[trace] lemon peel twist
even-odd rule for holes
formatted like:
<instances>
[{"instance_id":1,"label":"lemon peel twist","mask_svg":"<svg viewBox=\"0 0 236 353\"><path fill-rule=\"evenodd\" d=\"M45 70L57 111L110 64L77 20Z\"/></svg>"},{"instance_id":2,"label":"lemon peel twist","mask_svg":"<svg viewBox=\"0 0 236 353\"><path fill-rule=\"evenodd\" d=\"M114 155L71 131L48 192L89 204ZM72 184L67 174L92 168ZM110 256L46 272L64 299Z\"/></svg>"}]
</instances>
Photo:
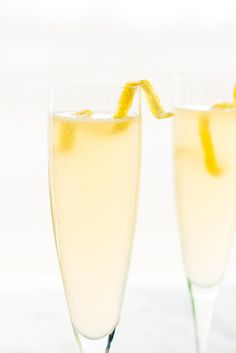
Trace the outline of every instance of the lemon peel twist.
<instances>
[{"instance_id":1,"label":"lemon peel twist","mask_svg":"<svg viewBox=\"0 0 236 353\"><path fill-rule=\"evenodd\" d=\"M233 91L233 101L232 103L226 102L216 103L218 104L213 105L212 109L235 109L236 107L236 86L235 84Z\"/></svg>"},{"instance_id":2,"label":"lemon peel twist","mask_svg":"<svg viewBox=\"0 0 236 353\"><path fill-rule=\"evenodd\" d=\"M223 103L217 103L214 105L213 105L212 109L231 109L236 108L236 104L234 103L227 103L221 102Z\"/></svg>"},{"instance_id":3,"label":"lemon peel twist","mask_svg":"<svg viewBox=\"0 0 236 353\"><path fill-rule=\"evenodd\" d=\"M122 91L118 101L117 108L113 117L116 118L122 118L126 116L127 116L133 102L134 97L137 90L137 87L141 84L138 82L127 82Z\"/></svg>"},{"instance_id":4,"label":"lemon peel twist","mask_svg":"<svg viewBox=\"0 0 236 353\"><path fill-rule=\"evenodd\" d=\"M58 149L60 152L64 152L69 151L72 147L74 142L75 136L74 122L65 122L62 124L60 124L59 131Z\"/></svg>"},{"instance_id":5,"label":"lemon peel twist","mask_svg":"<svg viewBox=\"0 0 236 353\"><path fill-rule=\"evenodd\" d=\"M59 151L64 152L70 151L74 144L75 138L75 125L74 121L67 121L60 125L59 136L58 147ZM81 110L83 111L76 112L73 114L79 117L89 117L93 115L93 112L90 110Z\"/></svg>"},{"instance_id":6,"label":"lemon peel twist","mask_svg":"<svg viewBox=\"0 0 236 353\"><path fill-rule=\"evenodd\" d=\"M147 80L142 80L138 81L132 82L127 82L122 91L118 102L116 111L113 118L119 118L127 116L130 108L132 105L133 101L137 88L137 87L141 87L145 95L149 108L151 112L156 118L160 119L167 118L173 116L173 113L166 113L162 106L159 98L150 82Z\"/></svg>"},{"instance_id":7,"label":"lemon peel twist","mask_svg":"<svg viewBox=\"0 0 236 353\"><path fill-rule=\"evenodd\" d=\"M199 134L204 154L205 166L209 173L214 176L220 175L223 171L223 169L218 166L218 163L216 157L210 129L210 113L204 113L206 114L202 115L199 121ZM214 104L212 107L212 110L219 109L235 109L236 107L236 86L235 84L233 91L233 103L223 102Z\"/></svg>"},{"instance_id":8,"label":"lemon peel twist","mask_svg":"<svg viewBox=\"0 0 236 353\"><path fill-rule=\"evenodd\" d=\"M91 116L93 115L93 111L89 110L81 110L83 111L75 112L74 115L81 117L86 117L86 118Z\"/></svg>"},{"instance_id":9,"label":"lemon peel twist","mask_svg":"<svg viewBox=\"0 0 236 353\"><path fill-rule=\"evenodd\" d=\"M162 106L159 98L150 82L147 80L141 80L140 83L141 87L143 90L145 94L149 108L152 113L155 117L159 119L168 118L173 116L173 113L167 112L165 112Z\"/></svg>"},{"instance_id":10,"label":"lemon peel twist","mask_svg":"<svg viewBox=\"0 0 236 353\"><path fill-rule=\"evenodd\" d=\"M115 118L119 118L127 116L135 95L137 87L140 86L144 93L146 98L147 103L151 112L156 118L161 119L171 117L173 116L173 113L165 112L162 106L159 98L150 82L147 80L142 80L135 82L127 82L122 91L118 102L117 109L114 115ZM215 154L214 145L212 139L210 127L210 117L209 113L205 113L200 117L199 124L199 134L200 140L204 155L204 160L207 171L213 176L217 176L221 174L222 170L218 165L217 160ZM121 122L115 129L123 129L128 126L127 122ZM216 108L221 108L221 109L226 107L226 103L220 103L214 106ZM227 107L231 107L232 104L227 104ZM235 89L235 100L236 98L236 87Z\"/></svg>"},{"instance_id":11,"label":"lemon peel twist","mask_svg":"<svg viewBox=\"0 0 236 353\"><path fill-rule=\"evenodd\" d=\"M214 147L211 134L210 127L210 118L209 113L204 113L200 115L199 126L199 134L200 140L204 155L204 160L206 168L209 173L214 176L217 176L222 173L222 169L219 167L216 159Z\"/></svg>"}]
</instances>

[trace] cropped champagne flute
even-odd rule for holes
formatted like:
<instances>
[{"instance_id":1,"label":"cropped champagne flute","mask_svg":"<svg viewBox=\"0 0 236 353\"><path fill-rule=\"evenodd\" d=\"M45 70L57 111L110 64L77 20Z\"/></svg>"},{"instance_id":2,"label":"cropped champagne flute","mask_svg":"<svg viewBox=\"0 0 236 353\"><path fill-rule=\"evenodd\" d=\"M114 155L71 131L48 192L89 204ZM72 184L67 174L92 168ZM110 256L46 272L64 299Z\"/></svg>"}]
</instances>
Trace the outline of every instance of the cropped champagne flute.
<instances>
[{"instance_id":1,"label":"cropped champagne flute","mask_svg":"<svg viewBox=\"0 0 236 353\"><path fill-rule=\"evenodd\" d=\"M234 234L236 221L236 106L232 99L232 89L234 83L229 80L199 78L197 79L176 80L175 91L174 155L177 210L184 262L192 301L196 332L197 346L198 353L206 353L207 342L215 301L217 297L220 283L223 277Z\"/></svg>"},{"instance_id":2,"label":"cropped champagne flute","mask_svg":"<svg viewBox=\"0 0 236 353\"><path fill-rule=\"evenodd\" d=\"M122 88L83 88L71 85L57 85L52 88L49 121L49 170L51 205L55 239L61 273L73 329L82 352L91 353L109 352L114 333L119 320L130 261L135 225L140 173L141 149L140 87L133 87L136 92L129 114L118 118L114 116L120 94Z\"/></svg>"}]
</instances>

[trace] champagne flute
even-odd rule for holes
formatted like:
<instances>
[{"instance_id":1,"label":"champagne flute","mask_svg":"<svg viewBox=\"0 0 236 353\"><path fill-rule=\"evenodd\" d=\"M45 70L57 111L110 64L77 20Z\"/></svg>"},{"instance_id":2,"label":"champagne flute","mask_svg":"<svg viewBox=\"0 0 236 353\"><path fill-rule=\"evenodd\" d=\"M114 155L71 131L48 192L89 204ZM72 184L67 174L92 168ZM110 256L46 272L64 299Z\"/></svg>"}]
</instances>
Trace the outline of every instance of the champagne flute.
<instances>
[{"instance_id":1,"label":"champagne flute","mask_svg":"<svg viewBox=\"0 0 236 353\"><path fill-rule=\"evenodd\" d=\"M75 85L55 85L52 90L49 120L49 172L51 205L56 247L73 330L82 352L94 353L109 352L114 333L119 320L130 261L135 225L140 175L141 143L140 87L133 87L136 92L129 115L117 118L114 115L120 93L123 88L82 88Z\"/></svg>"},{"instance_id":2,"label":"champagne flute","mask_svg":"<svg viewBox=\"0 0 236 353\"><path fill-rule=\"evenodd\" d=\"M216 103L232 101L232 91L233 83L228 80L220 80L200 77L196 79L177 79L175 87L175 112L174 135L174 155L177 210L184 262L192 301L196 332L197 348L198 353L206 353L207 341L216 299L219 291L219 287L224 274L227 260L232 244L236 221L236 107L233 103L215 105Z\"/></svg>"}]
</instances>

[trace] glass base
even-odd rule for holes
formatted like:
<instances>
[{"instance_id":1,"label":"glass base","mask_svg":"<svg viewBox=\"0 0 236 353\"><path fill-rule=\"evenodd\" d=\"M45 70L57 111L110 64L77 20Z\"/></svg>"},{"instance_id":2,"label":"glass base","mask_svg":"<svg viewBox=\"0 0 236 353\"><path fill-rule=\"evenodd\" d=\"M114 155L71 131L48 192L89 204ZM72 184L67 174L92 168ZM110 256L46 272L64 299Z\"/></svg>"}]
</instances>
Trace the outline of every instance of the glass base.
<instances>
[{"instance_id":1,"label":"glass base","mask_svg":"<svg viewBox=\"0 0 236 353\"><path fill-rule=\"evenodd\" d=\"M79 333L77 329L73 326L74 333L77 341L78 342L81 353L109 353L114 336L115 332L115 329L109 334L101 338L97 339L90 339L85 337Z\"/></svg>"}]
</instances>

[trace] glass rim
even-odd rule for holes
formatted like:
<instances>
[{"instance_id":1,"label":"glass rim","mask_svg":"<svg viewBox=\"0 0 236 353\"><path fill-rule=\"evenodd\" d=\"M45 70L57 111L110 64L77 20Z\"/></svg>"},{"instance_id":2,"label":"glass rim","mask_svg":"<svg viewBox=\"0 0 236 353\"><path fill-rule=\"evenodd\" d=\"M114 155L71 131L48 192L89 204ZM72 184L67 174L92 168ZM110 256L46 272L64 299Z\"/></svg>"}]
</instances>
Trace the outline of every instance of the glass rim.
<instances>
[{"instance_id":1,"label":"glass rim","mask_svg":"<svg viewBox=\"0 0 236 353\"><path fill-rule=\"evenodd\" d=\"M197 104L193 107L190 105L184 105L178 104L180 105L174 105L173 108L174 112L178 111L176 110L187 110L199 112L211 112L212 109L213 108L206 105ZM229 112L233 111L234 112L236 111L236 107L232 107L228 108L224 108L220 109L221 108L215 108L214 111L223 112Z\"/></svg>"},{"instance_id":2,"label":"glass rim","mask_svg":"<svg viewBox=\"0 0 236 353\"><path fill-rule=\"evenodd\" d=\"M223 73L221 72L217 73L217 72L213 74L214 73L209 73L199 72L187 74L177 74L173 76L172 81L176 82L177 81L188 82L192 82L201 80L210 81L216 81L223 80L224 82L227 81L235 81L236 84L236 70L235 72Z\"/></svg>"},{"instance_id":3,"label":"glass rim","mask_svg":"<svg viewBox=\"0 0 236 353\"><path fill-rule=\"evenodd\" d=\"M201 107L204 111L218 103L227 102L234 103L234 92L236 85L236 75L234 72L228 73L217 72L213 73L212 72L206 73L200 71L196 72L187 74L176 74L173 78L172 101L172 105L173 109L184 107Z\"/></svg>"},{"instance_id":4,"label":"glass rim","mask_svg":"<svg viewBox=\"0 0 236 353\"><path fill-rule=\"evenodd\" d=\"M63 96L67 97L72 94L73 98L75 94L75 96L82 95L82 99L84 99L83 95L84 96L88 96L92 94L97 97L101 97L102 100L106 99L110 97L115 99L116 107L121 97L126 86L99 86L94 85L94 86L87 85L81 86L78 82L74 81L66 81L61 80L57 81L53 81L49 82L48 87L48 112L52 113L56 111L70 111L69 106L74 106L73 101L62 104L62 108L56 109L58 101L58 97ZM140 85L131 85L129 87L134 95L134 101L136 105L137 114L141 114L141 89ZM97 103L95 101L95 106L93 110L98 110ZM104 107L99 107L99 110L105 110ZM78 111L78 107L76 108L71 110ZM113 112L114 108L108 109ZM84 110L83 106L81 110Z\"/></svg>"},{"instance_id":5,"label":"glass rim","mask_svg":"<svg viewBox=\"0 0 236 353\"><path fill-rule=\"evenodd\" d=\"M112 116L108 118L110 119L105 119L101 117L94 119L93 116L76 116L75 112L67 112L71 115L73 115L73 118L70 118L70 120L75 121L91 121L89 122L96 121L106 121L110 122L114 120L117 124L138 118L142 117L139 113L131 111L131 114L127 116L116 118L118 117L115 117L112 111L99 111L95 113L97 113L102 115L104 114L108 114ZM49 119L58 118L62 120L68 121L68 115L62 113L65 113L63 112L57 111L53 111L48 114Z\"/></svg>"},{"instance_id":6,"label":"glass rim","mask_svg":"<svg viewBox=\"0 0 236 353\"><path fill-rule=\"evenodd\" d=\"M75 83L77 82L63 81L54 81L50 83L49 83L48 87L51 89L56 88L69 88L88 89L121 89L125 88L126 85L93 85L95 86L90 85L86 86L87 85L82 85ZM140 89L140 85L129 85L129 89L130 88Z\"/></svg>"}]
</instances>

